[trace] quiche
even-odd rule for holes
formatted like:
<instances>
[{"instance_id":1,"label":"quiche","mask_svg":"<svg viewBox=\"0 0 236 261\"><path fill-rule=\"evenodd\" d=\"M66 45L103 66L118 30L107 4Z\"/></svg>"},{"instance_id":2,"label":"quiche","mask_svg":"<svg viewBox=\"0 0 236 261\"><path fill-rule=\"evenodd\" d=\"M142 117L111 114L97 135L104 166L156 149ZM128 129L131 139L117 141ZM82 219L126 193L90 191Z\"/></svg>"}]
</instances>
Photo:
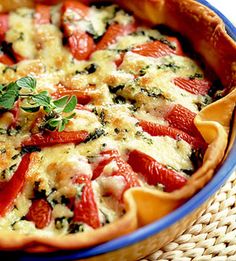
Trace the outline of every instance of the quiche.
<instances>
[{"instance_id":1,"label":"quiche","mask_svg":"<svg viewBox=\"0 0 236 261\"><path fill-rule=\"evenodd\" d=\"M192 0L168 0L119 1L115 3L66 1L61 2L55 1L0 1L1 10L0 19L0 185L0 249L23 249L27 251L51 251L61 249L77 249L101 243L133 231L166 215L181 205L209 181L226 154L232 115L236 99L235 89L236 77L236 45L226 33L221 20L211 11Z\"/></svg>"}]
</instances>

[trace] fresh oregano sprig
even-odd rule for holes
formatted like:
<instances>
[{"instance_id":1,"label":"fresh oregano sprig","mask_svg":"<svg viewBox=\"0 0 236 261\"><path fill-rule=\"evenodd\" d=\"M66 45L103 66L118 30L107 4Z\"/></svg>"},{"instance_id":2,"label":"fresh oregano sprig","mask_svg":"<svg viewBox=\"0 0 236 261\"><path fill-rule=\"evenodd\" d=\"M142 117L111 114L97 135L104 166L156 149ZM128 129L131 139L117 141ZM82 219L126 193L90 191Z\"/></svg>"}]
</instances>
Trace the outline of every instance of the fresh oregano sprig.
<instances>
[{"instance_id":1,"label":"fresh oregano sprig","mask_svg":"<svg viewBox=\"0 0 236 261\"><path fill-rule=\"evenodd\" d=\"M20 106L23 110L30 113L34 113L39 111L42 107L46 114L42 127L46 129L53 130L63 131L68 123L75 115L73 112L76 106L77 102L76 96L64 96L60 98L55 100L49 95L47 91L43 91L38 93L36 91L36 79L31 76L27 76L6 85L0 85L0 108L4 109L9 110L13 108L16 101L20 99L24 99L24 106ZM64 116L65 113L70 115Z\"/></svg>"}]
</instances>

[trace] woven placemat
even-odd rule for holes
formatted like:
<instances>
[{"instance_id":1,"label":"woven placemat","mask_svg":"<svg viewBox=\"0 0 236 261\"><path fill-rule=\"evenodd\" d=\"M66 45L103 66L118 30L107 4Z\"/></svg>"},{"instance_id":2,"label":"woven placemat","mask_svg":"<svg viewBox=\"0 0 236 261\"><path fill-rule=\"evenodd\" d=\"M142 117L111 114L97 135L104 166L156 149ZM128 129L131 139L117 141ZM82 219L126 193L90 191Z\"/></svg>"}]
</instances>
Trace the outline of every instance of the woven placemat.
<instances>
[{"instance_id":1,"label":"woven placemat","mask_svg":"<svg viewBox=\"0 0 236 261\"><path fill-rule=\"evenodd\" d=\"M226 260L232 261L236 261L236 182L236 171L230 177L226 184L220 189L212 201L199 219L195 221L195 223L180 236L161 249L141 261L147 260L152 261L156 260L161 261L167 261L171 260L182 261L222 261Z\"/></svg>"}]
</instances>

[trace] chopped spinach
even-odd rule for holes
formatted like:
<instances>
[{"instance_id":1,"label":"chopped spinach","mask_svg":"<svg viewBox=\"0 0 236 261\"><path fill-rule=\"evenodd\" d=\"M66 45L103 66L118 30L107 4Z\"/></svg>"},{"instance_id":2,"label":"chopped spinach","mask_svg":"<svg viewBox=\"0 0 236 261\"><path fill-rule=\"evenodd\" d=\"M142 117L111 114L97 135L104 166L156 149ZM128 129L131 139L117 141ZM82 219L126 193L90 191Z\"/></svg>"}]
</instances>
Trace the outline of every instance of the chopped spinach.
<instances>
[{"instance_id":1,"label":"chopped spinach","mask_svg":"<svg viewBox=\"0 0 236 261\"><path fill-rule=\"evenodd\" d=\"M193 80L197 78L203 78L203 75L199 73L195 73L194 75L190 75L189 78L191 80Z\"/></svg>"},{"instance_id":2,"label":"chopped spinach","mask_svg":"<svg viewBox=\"0 0 236 261\"><path fill-rule=\"evenodd\" d=\"M6 149L5 148L1 148L3 149L0 149L0 153L2 154L6 153Z\"/></svg>"},{"instance_id":3,"label":"chopped spinach","mask_svg":"<svg viewBox=\"0 0 236 261\"><path fill-rule=\"evenodd\" d=\"M148 96L149 97L157 98L161 98L166 99L166 98L163 94L161 90L157 88L149 89L147 89L141 88L141 92L142 92Z\"/></svg>"},{"instance_id":4,"label":"chopped spinach","mask_svg":"<svg viewBox=\"0 0 236 261\"><path fill-rule=\"evenodd\" d=\"M153 140L150 138L146 137L144 133L140 131L137 131L135 134L136 137L141 137L147 144L152 145L153 144Z\"/></svg>"},{"instance_id":5,"label":"chopped spinach","mask_svg":"<svg viewBox=\"0 0 236 261\"><path fill-rule=\"evenodd\" d=\"M150 65L148 65L144 67L139 70L139 76L144 76L147 72L147 71L150 67Z\"/></svg>"},{"instance_id":6,"label":"chopped spinach","mask_svg":"<svg viewBox=\"0 0 236 261\"><path fill-rule=\"evenodd\" d=\"M105 220L106 221L102 223L102 225L109 224L110 223L109 216L101 209L98 210L103 214Z\"/></svg>"},{"instance_id":7,"label":"chopped spinach","mask_svg":"<svg viewBox=\"0 0 236 261\"><path fill-rule=\"evenodd\" d=\"M65 196L66 195L62 195L60 200L61 204L68 205L70 203L70 199Z\"/></svg>"},{"instance_id":8,"label":"chopped spinach","mask_svg":"<svg viewBox=\"0 0 236 261\"><path fill-rule=\"evenodd\" d=\"M12 156L12 160L14 160L18 158L21 154L22 153L17 153L19 154L14 154L16 155Z\"/></svg>"},{"instance_id":9,"label":"chopped spinach","mask_svg":"<svg viewBox=\"0 0 236 261\"><path fill-rule=\"evenodd\" d=\"M39 199L46 198L46 190L44 189L40 189L40 183L39 181L35 181L34 184L33 193L34 191L34 197L35 199Z\"/></svg>"},{"instance_id":10,"label":"chopped spinach","mask_svg":"<svg viewBox=\"0 0 236 261\"><path fill-rule=\"evenodd\" d=\"M86 139L85 139L84 143L86 143L91 141L97 139L102 136L105 135L105 131L102 129L96 128L94 132L90 133Z\"/></svg>"},{"instance_id":11,"label":"chopped spinach","mask_svg":"<svg viewBox=\"0 0 236 261\"><path fill-rule=\"evenodd\" d=\"M18 71L17 70L17 66L13 65L15 66L7 66L3 69L2 73L5 74L8 70L12 70L14 72Z\"/></svg>"},{"instance_id":12,"label":"chopped spinach","mask_svg":"<svg viewBox=\"0 0 236 261\"><path fill-rule=\"evenodd\" d=\"M194 170L198 169L202 164L203 158L203 154L201 150L199 149L193 149L191 154L190 159L194 167Z\"/></svg>"},{"instance_id":13,"label":"chopped spinach","mask_svg":"<svg viewBox=\"0 0 236 261\"><path fill-rule=\"evenodd\" d=\"M91 63L91 64L87 66L84 70L89 74L93 74L92 73L96 72L96 71L98 67L95 63Z\"/></svg>"},{"instance_id":14,"label":"chopped spinach","mask_svg":"<svg viewBox=\"0 0 236 261\"><path fill-rule=\"evenodd\" d=\"M123 96L119 95L117 95L117 96L113 98L113 102L117 104L123 104L127 101L126 100Z\"/></svg>"},{"instance_id":15,"label":"chopped spinach","mask_svg":"<svg viewBox=\"0 0 236 261\"><path fill-rule=\"evenodd\" d=\"M69 225L68 232L69 233L71 234L79 232L84 232L84 225L80 223L72 223Z\"/></svg>"},{"instance_id":16,"label":"chopped spinach","mask_svg":"<svg viewBox=\"0 0 236 261\"><path fill-rule=\"evenodd\" d=\"M109 87L109 91L112 93L116 93L120 90L123 90L125 86L124 84L121 84L114 87L112 86L107 86Z\"/></svg>"},{"instance_id":17,"label":"chopped spinach","mask_svg":"<svg viewBox=\"0 0 236 261\"><path fill-rule=\"evenodd\" d=\"M77 70L76 69L75 74L84 74L88 75L86 74L91 74L95 72L96 72L96 71L98 67L98 65L94 63L92 63L90 64L81 71Z\"/></svg>"},{"instance_id":18,"label":"chopped spinach","mask_svg":"<svg viewBox=\"0 0 236 261\"><path fill-rule=\"evenodd\" d=\"M119 128L115 128L114 131L116 134L119 134L121 130Z\"/></svg>"},{"instance_id":19,"label":"chopped spinach","mask_svg":"<svg viewBox=\"0 0 236 261\"><path fill-rule=\"evenodd\" d=\"M159 39L160 42L169 46L171 49L176 50L176 46L171 42L168 40L164 38Z\"/></svg>"},{"instance_id":20,"label":"chopped spinach","mask_svg":"<svg viewBox=\"0 0 236 261\"><path fill-rule=\"evenodd\" d=\"M41 148L36 146L24 146L26 147L22 147L21 152L21 154L29 153L36 152L40 152L41 150Z\"/></svg>"},{"instance_id":21,"label":"chopped spinach","mask_svg":"<svg viewBox=\"0 0 236 261\"><path fill-rule=\"evenodd\" d=\"M66 217L62 216L64 217L59 217L55 218L54 222L55 228L59 230L63 228L64 228L64 226L68 223Z\"/></svg>"},{"instance_id":22,"label":"chopped spinach","mask_svg":"<svg viewBox=\"0 0 236 261\"><path fill-rule=\"evenodd\" d=\"M17 164L14 164L9 167L9 171L15 171L17 166Z\"/></svg>"},{"instance_id":23,"label":"chopped spinach","mask_svg":"<svg viewBox=\"0 0 236 261\"><path fill-rule=\"evenodd\" d=\"M170 69L174 72L175 72L179 69L181 68L181 67L177 65L173 62L168 62L170 63L166 63L159 65L157 65L157 69L164 69L169 68Z\"/></svg>"}]
</instances>

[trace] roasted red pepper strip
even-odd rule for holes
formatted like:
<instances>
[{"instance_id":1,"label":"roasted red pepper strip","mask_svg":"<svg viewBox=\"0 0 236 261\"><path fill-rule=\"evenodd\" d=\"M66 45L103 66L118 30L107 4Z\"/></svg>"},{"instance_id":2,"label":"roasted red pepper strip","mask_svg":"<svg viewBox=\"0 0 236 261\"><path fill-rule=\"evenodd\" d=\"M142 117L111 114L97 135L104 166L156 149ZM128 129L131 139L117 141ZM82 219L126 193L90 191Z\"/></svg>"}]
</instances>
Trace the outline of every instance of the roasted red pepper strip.
<instances>
[{"instance_id":1,"label":"roasted red pepper strip","mask_svg":"<svg viewBox=\"0 0 236 261\"><path fill-rule=\"evenodd\" d=\"M14 118L14 120L10 126L10 128L15 128L17 125L18 124L20 111L19 100L16 102L15 103L15 104L13 108L13 109L10 110L10 111L12 114Z\"/></svg>"},{"instance_id":2,"label":"roasted red pepper strip","mask_svg":"<svg viewBox=\"0 0 236 261\"><path fill-rule=\"evenodd\" d=\"M93 178L91 179L95 179L100 176L103 171L104 167L111 162L114 158L118 157L118 151L114 150L108 150L110 151L105 151L101 153L101 156L104 157L98 164L94 170L93 171Z\"/></svg>"},{"instance_id":3,"label":"roasted red pepper strip","mask_svg":"<svg viewBox=\"0 0 236 261\"><path fill-rule=\"evenodd\" d=\"M88 14L89 10L89 7L85 5L80 2L71 0L66 0L68 1L64 1L62 7L62 13L64 13L71 10L71 11L75 12L83 18L84 17Z\"/></svg>"},{"instance_id":4,"label":"roasted red pepper strip","mask_svg":"<svg viewBox=\"0 0 236 261\"><path fill-rule=\"evenodd\" d=\"M9 26L9 20L8 22L9 17L8 14L0 14L0 44L3 41L5 41L5 37L7 30L8 32ZM9 57L4 55L2 58L3 63L11 65L14 63ZM16 62L22 61L24 58L18 54L13 50L11 50L15 58Z\"/></svg>"},{"instance_id":5,"label":"roasted red pepper strip","mask_svg":"<svg viewBox=\"0 0 236 261\"><path fill-rule=\"evenodd\" d=\"M76 31L68 38L69 47L72 54L74 58L75 58L78 60L84 60L88 59L90 55L95 49L95 45L92 37L87 34L88 33Z\"/></svg>"},{"instance_id":6,"label":"roasted red pepper strip","mask_svg":"<svg viewBox=\"0 0 236 261\"><path fill-rule=\"evenodd\" d=\"M145 56L156 58L172 54L183 55L183 52L181 47L177 39L172 37L167 37L167 39L168 41L177 43L176 48L172 48L168 45L167 44L157 40L152 42L148 42L137 46L132 49L131 51L140 55Z\"/></svg>"},{"instance_id":7,"label":"roasted red pepper strip","mask_svg":"<svg viewBox=\"0 0 236 261\"><path fill-rule=\"evenodd\" d=\"M126 186L123 191L123 193L129 188L133 187L137 187L140 186L137 173L134 172L128 163L124 161L121 157L117 157L116 159L115 157L115 161L118 167L118 170L114 171L112 174L112 176L122 176L126 182Z\"/></svg>"},{"instance_id":8,"label":"roasted red pepper strip","mask_svg":"<svg viewBox=\"0 0 236 261\"><path fill-rule=\"evenodd\" d=\"M36 199L38 200L33 200L32 204L26 216L26 219L35 223L36 228L42 229L47 226L48 226L51 220L52 216L52 209L49 203L44 199Z\"/></svg>"},{"instance_id":9,"label":"roasted red pepper strip","mask_svg":"<svg viewBox=\"0 0 236 261\"><path fill-rule=\"evenodd\" d=\"M111 176L122 176L126 182L126 186L123 192L129 188L132 187L140 186L137 175L136 173L132 171L131 167L124 161L116 150L109 150L101 153L101 155L105 158L101 161L100 161L96 168L94 169L93 174L93 179L95 179L100 176L103 171L104 167L112 161L114 160L117 165L118 169L111 174Z\"/></svg>"},{"instance_id":10,"label":"roasted red pepper strip","mask_svg":"<svg viewBox=\"0 0 236 261\"><path fill-rule=\"evenodd\" d=\"M105 49L110 45L116 42L118 37L127 35L132 33L136 31L137 27L134 23L125 25L117 24L116 23L111 25L110 25L106 32L105 33L102 38L98 43L96 49L99 50Z\"/></svg>"},{"instance_id":11,"label":"roasted red pepper strip","mask_svg":"<svg viewBox=\"0 0 236 261\"><path fill-rule=\"evenodd\" d=\"M57 99L67 95L70 96L75 95L77 98L77 103L80 104L84 105L88 104L91 100L91 97L87 94L82 92L82 91L74 89L62 88L58 88L56 92L52 94L53 97Z\"/></svg>"},{"instance_id":12,"label":"roasted red pepper strip","mask_svg":"<svg viewBox=\"0 0 236 261\"><path fill-rule=\"evenodd\" d=\"M1 185L0 194L0 216L3 217L6 213L12 206L19 193L20 193L23 187L25 182L25 178L30 162L30 154L25 154L22 158L22 159L17 169L11 179L7 182Z\"/></svg>"},{"instance_id":13,"label":"roasted red pepper strip","mask_svg":"<svg viewBox=\"0 0 236 261\"><path fill-rule=\"evenodd\" d=\"M195 137L193 137L188 134L187 133L177 129L169 126L165 126L153 123L154 122L143 121L143 120L139 122L139 124L143 130L149 133L150 135L155 136L168 136L176 140L183 140L190 144L194 149L203 148L205 148L207 145L203 140Z\"/></svg>"},{"instance_id":14,"label":"roasted red pepper strip","mask_svg":"<svg viewBox=\"0 0 236 261\"><path fill-rule=\"evenodd\" d=\"M87 111L92 112L92 110L88 108L87 109L84 105L78 104L76 105L76 109L80 110L84 110Z\"/></svg>"},{"instance_id":15,"label":"roasted red pepper strip","mask_svg":"<svg viewBox=\"0 0 236 261\"><path fill-rule=\"evenodd\" d=\"M0 63L2 63L9 66L14 64L14 62L8 55L1 53L0 54Z\"/></svg>"},{"instance_id":16,"label":"roasted red pepper strip","mask_svg":"<svg viewBox=\"0 0 236 261\"><path fill-rule=\"evenodd\" d=\"M95 49L95 44L93 39L90 35L83 31L77 26L73 23L79 20L87 15L89 11L89 7L79 2L75 1L65 1L62 6L62 14L63 19L62 20L62 24L64 31L65 36L68 37L68 42L70 50L74 58L75 58L79 60L84 60L88 59L90 55ZM66 18L68 12L71 17L70 13L71 11L76 13L79 17L75 16L74 21L71 21L66 19Z\"/></svg>"},{"instance_id":17,"label":"roasted red pepper strip","mask_svg":"<svg viewBox=\"0 0 236 261\"><path fill-rule=\"evenodd\" d=\"M87 137L89 132L81 130L83 131L68 131L58 132L56 131L44 133L45 134L40 133L34 134L27 140L22 143L22 147L29 146L34 146L45 147L54 145L59 144L71 143L75 143L77 144L84 141Z\"/></svg>"},{"instance_id":18,"label":"roasted red pepper strip","mask_svg":"<svg viewBox=\"0 0 236 261\"><path fill-rule=\"evenodd\" d=\"M75 198L74 207L74 216L73 220L76 222L83 222L89 225L95 229L101 226L100 224L97 205L96 204L92 187L92 184L87 175L81 175L79 177L78 175L74 181L74 183L78 184L83 185L81 198Z\"/></svg>"},{"instance_id":19,"label":"roasted red pepper strip","mask_svg":"<svg viewBox=\"0 0 236 261\"><path fill-rule=\"evenodd\" d=\"M176 172L172 170L167 168L163 165L159 163L154 159L148 155L137 150L132 150L134 151L130 152L128 162L131 166L135 172L141 173L146 180L149 185L155 185L158 183L162 183L165 187L165 191L170 192L179 189L185 185L187 181L187 179Z\"/></svg>"},{"instance_id":20,"label":"roasted red pepper strip","mask_svg":"<svg viewBox=\"0 0 236 261\"><path fill-rule=\"evenodd\" d=\"M174 84L183 89L193 94L198 94L203 95L207 94L211 86L211 83L208 81L204 79L189 79L178 77L173 80Z\"/></svg>"},{"instance_id":21,"label":"roasted red pepper strip","mask_svg":"<svg viewBox=\"0 0 236 261\"><path fill-rule=\"evenodd\" d=\"M35 13L36 11L35 18L35 23L39 25L42 24L49 24L50 22L50 6L38 4L37 6L36 4Z\"/></svg>"},{"instance_id":22,"label":"roasted red pepper strip","mask_svg":"<svg viewBox=\"0 0 236 261\"><path fill-rule=\"evenodd\" d=\"M0 42L5 40L5 35L8 29L9 29L8 20L8 14L0 14Z\"/></svg>"},{"instance_id":23,"label":"roasted red pepper strip","mask_svg":"<svg viewBox=\"0 0 236 261\"><path fill-rule=\"evenodd\" d=\"M16 62L20 62L26 59L28 59L24 57L17 53L13 50L13 54L15 58Z\"/></svg>"},{"instance_id":24,"label":"roasted red pepper strip","mask_svg":"<svg viewBox=\"0 0 236 261\"><path fill-rule=\"evenodd\" d=\"M178 129L183 131L187 133L191 136L202 138L194 123L194 119L196 115L196 114L192 112L186 108L181 105L177 104L169 111L165 117L165 121L166 119L168 121L170 126Z\"/></svg>"}]
</instances>

